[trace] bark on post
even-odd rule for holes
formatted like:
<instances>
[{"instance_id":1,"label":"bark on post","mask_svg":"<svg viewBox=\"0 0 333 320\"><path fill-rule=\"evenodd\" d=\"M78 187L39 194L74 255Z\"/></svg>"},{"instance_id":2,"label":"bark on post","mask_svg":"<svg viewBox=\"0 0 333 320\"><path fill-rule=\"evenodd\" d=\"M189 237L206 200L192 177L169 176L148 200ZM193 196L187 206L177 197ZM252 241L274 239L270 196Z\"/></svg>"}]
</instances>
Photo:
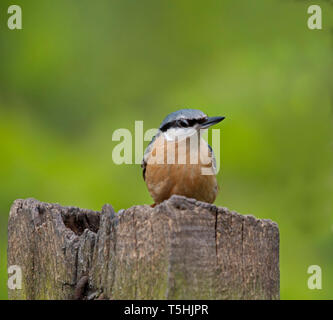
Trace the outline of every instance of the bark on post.
<instances>
[{"instance_id":1,"label":"bark on post","mask_svg":"<svg viewBox=\"0 0 333 320\"><path fill-rule=\"evenodd\" d=\"M227 209L179 196L175 196L153 208L146 205L133 207L115 213L111 205L105 205L100 212L39 202L33 199L16 200L11 208L8 229L8 266L17 265L22 268L22 290L9 290L9 299L279 299L279 232L277 224L269 220L262 220L232 212Z\"/></svg>"}]
</instances>

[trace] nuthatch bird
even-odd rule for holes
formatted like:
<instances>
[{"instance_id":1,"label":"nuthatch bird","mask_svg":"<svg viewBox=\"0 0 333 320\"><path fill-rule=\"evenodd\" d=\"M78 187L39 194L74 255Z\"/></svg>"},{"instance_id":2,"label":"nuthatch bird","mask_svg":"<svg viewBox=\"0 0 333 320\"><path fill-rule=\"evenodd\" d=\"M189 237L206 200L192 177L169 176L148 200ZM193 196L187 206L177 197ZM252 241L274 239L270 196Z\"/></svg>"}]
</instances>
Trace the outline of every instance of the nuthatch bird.
<instances>
[{"instance_id":1,"label":"nuthatch bird","mask_svg":"<svg viewBox=\"0 0 333 320\"><path fill-rule=\"evenodd\" d=\"M212 148L201 136L202 130L207 128L222 121L225 117L209 117L200 110L190 109L182 109L168 115L161 124L158 131L146 149L142 163L143 173L143 177L147 185L149 191L156 204L160 203L174 195L180 195L206 202L211 203L215 201L218 191L218 186L216 178L216 161Z\"/></svg>"}]
</instances>

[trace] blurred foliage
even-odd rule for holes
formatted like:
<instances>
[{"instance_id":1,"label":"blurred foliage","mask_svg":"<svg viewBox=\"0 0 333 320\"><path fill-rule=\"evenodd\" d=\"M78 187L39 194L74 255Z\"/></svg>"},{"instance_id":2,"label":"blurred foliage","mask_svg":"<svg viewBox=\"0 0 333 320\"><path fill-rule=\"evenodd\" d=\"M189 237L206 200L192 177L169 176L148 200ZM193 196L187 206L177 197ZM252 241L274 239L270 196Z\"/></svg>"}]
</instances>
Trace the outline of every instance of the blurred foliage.
<instances>
[{"instance_id":1,"label":"blurred foliage","mask_svg":"<svg viewBox=\"0 0 333 320\"><path fill-rule=\"evenodd\" d=\"M281 240L281 299L300 299L333 298L332 131L332 41L333 7L328 1L316 1L323 9L323 31L310 31L307 27L307 7L313 2L285 0L220 1L166 0L121 1L101 0L97 1L47 0L14 1L23 9L23 31L11 31L6 27L7 9L13 1L1 0L0 8L0 227L0 298L6 299L6 228L9 209L14 199L32 197L45 201L99 210L104 203L111 203L116 210L138 204L151 203L139 165L115 165L112 161L112 132L118 128L128 128L134 132L134 120L144 120L144 130L157 127L166 114L183 107L199 108L210 115L224 115L228 118L218 126L222 129L222 167L218 177L221 190L215 204L245 213L274 220L279 224ZM312 291L307 288L307 267L313 264L321 265L323 272L323 290Z\"/></svg>"}]
</instances>

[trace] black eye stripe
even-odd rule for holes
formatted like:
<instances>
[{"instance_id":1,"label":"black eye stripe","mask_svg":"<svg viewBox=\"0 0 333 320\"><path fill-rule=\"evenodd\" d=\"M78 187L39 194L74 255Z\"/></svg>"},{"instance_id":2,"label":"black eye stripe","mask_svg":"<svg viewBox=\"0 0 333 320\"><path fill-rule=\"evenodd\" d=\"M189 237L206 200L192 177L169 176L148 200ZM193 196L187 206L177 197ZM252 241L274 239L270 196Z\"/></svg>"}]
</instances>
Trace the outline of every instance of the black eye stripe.
<instances>
[{"instance_id":1,"label":"black eye stripe","mask_svg":"<svg viewBox=\"0 0 333 320\"><path fill-rule=\"evenodd\" d=\"M170 128L182 128L191 127L197 124L203 123L206 119L207 118L202 118L200 119L180 119L172 121L167 123L162 127L159 129L163 132L167 131Z\"/></svg>"},{"instance_id":2,"label":"black eye stripe","mask_svg":"<svg viewBox=\"0 0 333 320\"><path fill-rule=\"evenodd\" d=\"M181 127L188 127L189 126L189 122L186 120L181 119L181 120L178 121L178 125Z\"/></svg>"}]
</instances>

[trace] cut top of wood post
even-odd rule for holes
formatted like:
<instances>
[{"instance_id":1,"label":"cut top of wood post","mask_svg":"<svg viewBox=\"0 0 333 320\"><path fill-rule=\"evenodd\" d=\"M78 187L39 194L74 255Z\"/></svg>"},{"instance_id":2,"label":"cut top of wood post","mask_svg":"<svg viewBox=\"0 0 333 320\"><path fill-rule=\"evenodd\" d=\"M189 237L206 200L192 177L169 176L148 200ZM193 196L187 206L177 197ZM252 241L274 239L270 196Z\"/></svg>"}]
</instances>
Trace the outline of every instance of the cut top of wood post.
<instances>
[{"instance_id":1,"label":"cut top of wood post","mask_svg":"<svg viewBox=\"0 0 333 320\"><path fill-rule=\"evenodd\" d=\"M105 205L100 212L45 203L32 199L16 200L11 208L8 227L8 266L17 265L22 269L22 289L9 290L9 298L14 299L183 299L279 299L279 232L277 224L269 220L257 219L252 216L239 214L220 207L179 196L174 196L153 208L147 205L136 206L115 213L111 205Z\"/></svg>"}]
</instances>

